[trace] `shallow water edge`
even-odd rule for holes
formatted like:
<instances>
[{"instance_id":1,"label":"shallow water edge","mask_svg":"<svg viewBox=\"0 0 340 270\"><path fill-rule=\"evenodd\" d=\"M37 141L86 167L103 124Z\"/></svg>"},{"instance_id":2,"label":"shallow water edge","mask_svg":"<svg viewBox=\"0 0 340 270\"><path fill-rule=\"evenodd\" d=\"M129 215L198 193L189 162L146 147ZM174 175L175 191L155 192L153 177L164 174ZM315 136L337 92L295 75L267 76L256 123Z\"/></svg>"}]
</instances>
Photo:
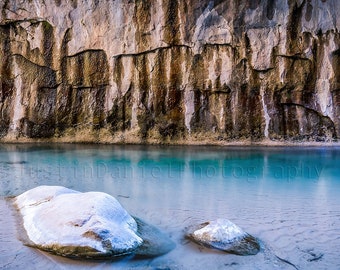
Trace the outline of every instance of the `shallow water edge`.
<instances>
[{"instance_id":1,"label":"shallow water edge","mask_svg":"<svg viewBox=\"0 0 340 270\"><path fill-rule=\"evenodd\" d=\"M111 137L89 136L91 137L84 136L82 134L69 136L46 138L13 137L9 136L0 139L0 144L39 144L43 143L50 144L50 143L57 144L93 144L126 145L141 145L139 146L147 145L192 146L232 146L243 147L256 146L267 147L273 146L284 147L288 146L305 147L335 147L340 146L340 141L335 140L331 141L301 141L275 140L265 139L258 141L253 141L249 139L237 140L225 140L211 139L207 136L190 137L185 139L169 140L161 141L157 139L150 138L147 140L142 140L139 138L126 138L121 136Z\"/></svg>"},{"instance_id":2,"label":"shallow water edge","mask_svg":"<svg viewBox=\"0 0 340 270\"><path fill-rule=\"evenodd\" d=\"M339 207L340 203L340 147L269 147L253 146L249 147L135 145L73 144L30 144L0 144L0 269L38 268L47 269L129 269L241 269L295 269L274 257L277 256L294 264L300 269L340 269L340 211ZM167 254L153 259L133 260L126 258L117 261L95 262L76 261L55 256L24 246L19 238L14 217L4 198L8 196L14 196L39 185L60 185L81 191L103 191L117 198L127 211L160 229L176 243L176 248ZM184 237L186 227L219 218L227 218L264 243L267 248L256 255L243 257L206 249L188 242Z\"/></svg>"}]
</instances>

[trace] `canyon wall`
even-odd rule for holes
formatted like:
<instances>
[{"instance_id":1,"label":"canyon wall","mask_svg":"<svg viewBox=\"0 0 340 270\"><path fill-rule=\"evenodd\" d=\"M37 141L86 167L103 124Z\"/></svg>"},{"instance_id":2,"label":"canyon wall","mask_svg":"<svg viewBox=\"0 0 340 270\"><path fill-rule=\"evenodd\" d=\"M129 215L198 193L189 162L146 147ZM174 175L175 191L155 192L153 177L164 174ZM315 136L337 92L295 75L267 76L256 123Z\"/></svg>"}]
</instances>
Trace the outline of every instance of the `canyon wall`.
<instances>
[{"instance_id":1,"label":"canyon wall","mask_svg":"<svg viewBox=\"0 0 340 270\"><path fill-rule=\"evenodd\" d=\"M236 0L224 1L196 0L27 0L7 0L0 2L0 141L47 141L137 143L223 143L264 142L336 142L340 136L340 0Z\"/></svg>"}]
</instances>

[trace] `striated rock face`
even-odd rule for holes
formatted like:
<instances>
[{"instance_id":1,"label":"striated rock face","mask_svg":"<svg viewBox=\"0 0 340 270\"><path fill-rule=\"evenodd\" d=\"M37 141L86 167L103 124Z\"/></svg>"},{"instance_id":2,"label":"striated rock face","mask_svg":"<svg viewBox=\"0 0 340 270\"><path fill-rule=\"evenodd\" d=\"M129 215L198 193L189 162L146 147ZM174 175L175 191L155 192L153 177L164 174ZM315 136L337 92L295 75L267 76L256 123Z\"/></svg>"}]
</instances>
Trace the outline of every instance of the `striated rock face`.
<instances>
[{"instance_id":1,"label":"striated rock face","mask_svg":"<svg viewBox=\"0 0 340 270\"><path fill-rule=\"evenodd\" d=\"M336 0L262 0L220 1L166 0L130 1L120 0L88 1L32 0L28 1L10 0L0 2L0 136L2 141L24 140L42 140L102 142L197 143L201 142L218 143L244 141L334 141L340 138L340 2Z\"/></svg>"}]
</instances>

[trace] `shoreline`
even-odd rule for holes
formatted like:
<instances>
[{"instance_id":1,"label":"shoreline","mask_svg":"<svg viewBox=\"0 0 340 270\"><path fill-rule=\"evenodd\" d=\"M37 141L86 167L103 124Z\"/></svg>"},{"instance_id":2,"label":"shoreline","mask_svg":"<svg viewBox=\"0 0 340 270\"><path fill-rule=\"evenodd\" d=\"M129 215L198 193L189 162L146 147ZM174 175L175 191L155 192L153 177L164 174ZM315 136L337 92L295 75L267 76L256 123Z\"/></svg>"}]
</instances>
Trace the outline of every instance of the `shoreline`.
<instances>
[{"instance_id":1,"label":"shoreline","mask_svg":"<svg viewBox=\"0 0 340 270\"><path fill-rule=\"evenodd\" d=\"M118 132L113 134L108 130L104 128L97 131L86 129L70 129L61 134L55 134L54 136L42 138L33 138L27 137L14 133L10 133L0 139L0 144L8 143L15 144L27 143L36 144L86 144L109 145L146 145L173 146L209 146L232 147L340 147L340 139L336 138L324 138L324 141L308 140L307 138L299 140L297 139L269 138L263 137L262 140L253 140L250 138L236 138L234 139L221 137L217 134L212 132L184 134L179 137L161 137L154 133L150 133L146 138L142 138L138 130L131 130L123 132Z\"/></svg>"},{"instance_id":2,"label":"shoreline","mask_svg":"<svg viewBox=\"0 0 340 270\"><path fill-rule=\"evenodd\" d=\"M178 140L162 142L155 140L148 140L144 141L138 140L128 140L120 141L114 140L110 141L106 140L80 140L76 139L72 140L69 138L62 138L54 139L56 138L41 139L21 138L17 139L9 138L4 139L0 139L0 145L9 144L51 144L55 145L62 144L72 144L95 145L130 146L170 146L185 146L222 147L243 147L247 148L252 147L323 147L340 147L340 141L327 142L305 141L277 141L266 139L268 140L256 141L247 140L233 141L225 141L203 140Z\"/></svg>"}]
</instances>

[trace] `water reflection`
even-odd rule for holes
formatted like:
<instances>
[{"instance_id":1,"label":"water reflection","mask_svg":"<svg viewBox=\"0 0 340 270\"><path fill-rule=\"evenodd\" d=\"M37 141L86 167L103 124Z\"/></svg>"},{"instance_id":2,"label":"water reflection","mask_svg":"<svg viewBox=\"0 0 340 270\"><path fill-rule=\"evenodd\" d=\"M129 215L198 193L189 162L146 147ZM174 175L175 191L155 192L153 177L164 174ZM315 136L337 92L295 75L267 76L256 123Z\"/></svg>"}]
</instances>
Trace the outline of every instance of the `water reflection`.
<instances>
[{"instance_id":1,"label":"water reflection","mask_svg":"<svg viewBox=\"0 0 340 270\"><path fill-rule=\"evenodd\" d=\"M158 181L157 185L171 185L171 183L190 182L195 186L223 182L223 186L227 187L236 182L240 185L265 182L277 185L313 185L321 179L327 177L329 181L333 181L340 171L339 160L339 149L326 149L321 148L313 149L279 148L271 149L255 148L251 149L229 148L211 148L199 147L195 148L181 147L103 146L61 145L56 146L12 145L1 145L0 150L0 171L2 179L1 186L1 195L15 195L38 184L53 184L64 185L82 190L105 189L110 185L130 181L144 190L147 182L153 183Z\"/></svg>"},{"instance_id":2,"label":"water reflection","mask_svg":"<svg viewBox=\"0 0 340 270\"><path fill-rule=\"evenodd\" d=\"M182 239L182 231L185 226L220 217L228 218L262 240L272 245L276 252L282 251L281 256L305 268L315 268L310 254L327 254L327 261L319 260L317 267L326 269L339 264L337 250L340 250L340 240L334 241L334 236L339 235L340 221L340 198L340 148L251 148L187 147L116 146L102 145L0 145L0 196L17 195L38 185L61 185L81 191L104 191L118 198L123 205L131 213L159 227L171 235L178 247L163 259L187 269L197 268L197 261L202 269L230 265L236 261L238 265L253 266L259 269L272 268L272 262L259 253L255 259L249 258L221 257L214 253L204 257L194 249L188 250Z\"/></svg>"}]
</instances>

